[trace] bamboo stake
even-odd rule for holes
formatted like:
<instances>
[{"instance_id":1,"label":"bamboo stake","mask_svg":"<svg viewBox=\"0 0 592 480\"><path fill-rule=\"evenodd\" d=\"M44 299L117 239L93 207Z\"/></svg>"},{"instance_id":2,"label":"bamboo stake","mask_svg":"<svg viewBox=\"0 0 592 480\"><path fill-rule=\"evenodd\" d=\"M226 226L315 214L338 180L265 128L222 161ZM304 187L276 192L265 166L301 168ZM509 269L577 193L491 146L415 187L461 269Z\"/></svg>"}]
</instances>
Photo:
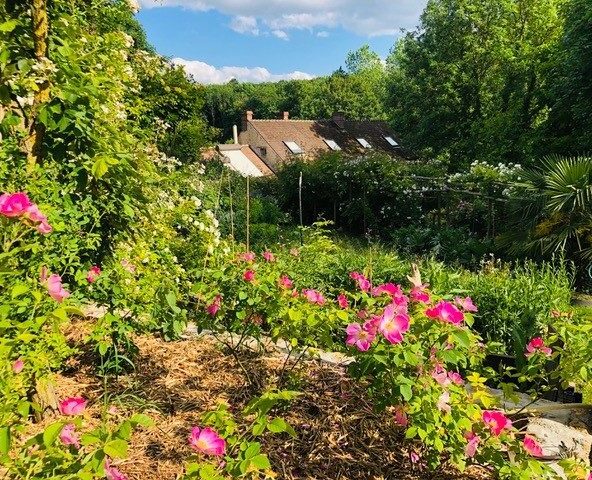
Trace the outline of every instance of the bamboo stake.
<instances>
[{"instance_id":1,"label":"bamboo stake","mask_svg":"<svg viewBox=\"0 0 592 480\"><path fill-rule=\"evenodd\" d=\"M246 179L246 251L249 252L250 250L250 176L247 176Z\"/></svg>"},{"instance_id":2,"label":"bamboo stake","mask_svg":"<svg viewBox=\"0 0 592 480\"><path fill-rule=\"evenodd\" d=\"M302 198L302 194L303 174L301 170L299 177L299 209L300 231L300 237L301 247L303 244L303 219Z\"/></svg>"}]
</instances>

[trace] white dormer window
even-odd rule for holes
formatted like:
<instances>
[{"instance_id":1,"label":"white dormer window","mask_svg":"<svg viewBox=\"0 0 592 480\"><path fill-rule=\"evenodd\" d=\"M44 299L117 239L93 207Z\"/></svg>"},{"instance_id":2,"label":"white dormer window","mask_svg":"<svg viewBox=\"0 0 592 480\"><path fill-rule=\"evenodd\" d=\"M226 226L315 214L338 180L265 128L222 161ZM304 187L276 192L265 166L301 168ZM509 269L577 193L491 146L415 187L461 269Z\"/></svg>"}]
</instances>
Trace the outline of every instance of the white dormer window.
<instances>
[{"instance_id":1,"label":"white dormer window","mask_svg":"<svg viewBox=\"0 0 592 480\"><path fill-rule=\"evenodd\" d=\"M338 151L342 150L340 146L333 140L328 139L324 139L325 142L330 149L334 151Z\"/></svg>"},{"instance_id":2,"label":"white dormer window","mask_svg":"<svg viewBox=\"0 0 592 480\"><path fill-rule=\"evenodd\" d=\"M390 136L385 136L384 138L390 145L394 147L398 147L399 145L396 140L395 140Z\"/></svg>"},{"instance_id":3,"label":"white dormer window","mask_svg":"<svg viewBox=\"0 0 592 480\"><path fill-rule=\"evenodd\" d=\"M290 151L292 154L297 155L301 154L304 152L303 150L296 142L292 141L285 141L283 142Z\"/></svg>"},{"instance_id":4,"label":"white dormer window","mask_svg":"<svg viewBox=\"0 0 592 480\"><path fill-rule=\"evenodd\" d=\"M363 148L368 149L372 148L370 144L363 138L357 138L357 140Z\"/></svg>"}]
</instances>

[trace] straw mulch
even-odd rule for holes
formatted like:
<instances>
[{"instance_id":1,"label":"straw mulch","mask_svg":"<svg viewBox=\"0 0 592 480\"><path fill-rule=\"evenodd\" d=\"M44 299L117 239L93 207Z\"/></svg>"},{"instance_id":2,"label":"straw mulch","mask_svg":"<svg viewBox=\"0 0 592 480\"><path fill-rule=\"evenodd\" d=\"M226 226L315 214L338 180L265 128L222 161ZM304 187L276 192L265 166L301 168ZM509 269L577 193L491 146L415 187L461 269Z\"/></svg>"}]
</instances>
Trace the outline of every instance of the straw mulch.
<instances>
[{"instance_id":1,"label":"straw mulch","mask_svg":"<svg viewBox=\"0 0 592 480\"><path fill-rule=\"evenodd\" d=\"M186 440L190 427L201 424L200 416L223 400L238 414L251 398L261 392L263 386L276 376L282 364L281 358L253 357L244 359L247 368L260 387L248 386L231 356L225 354L219 345L207 337L168 343L148 335L135 338L140 350L134 373L109 381L107 385L109 404L117 406L117 416L122 419L135 411L145 411L154 421L154 427L135 431L130 447L130 458L120 463L120 469L132 480L165 480L178 478L191 451ZM409 461L409 449L388 413L375 413L363 391L342 369L308 361L299 371L295 385L289 387L303 392L288 408L278 414L287 420L297 431L298 437L268 434L262 439L263 449L268 455L278 479L354 480L421 479L457 479L472 480L488 478L484 472L475 470L466 474L448 471L430 472ZM95 418L99 417L102 406L99 400L104 391L103 381L93 374L91 357L82 355L57 380L58 396L83 395L95 403L89 407L89 414ZM84 328L75 328L78 333Z\"/></svg>"}]
</instances>

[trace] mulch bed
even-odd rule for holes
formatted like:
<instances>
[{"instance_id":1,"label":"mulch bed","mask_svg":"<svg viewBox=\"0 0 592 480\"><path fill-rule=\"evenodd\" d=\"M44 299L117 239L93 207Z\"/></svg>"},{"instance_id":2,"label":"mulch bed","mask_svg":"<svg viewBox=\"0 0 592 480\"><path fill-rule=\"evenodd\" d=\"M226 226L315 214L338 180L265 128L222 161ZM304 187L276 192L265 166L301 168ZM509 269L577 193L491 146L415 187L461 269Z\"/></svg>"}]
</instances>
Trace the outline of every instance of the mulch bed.
<instances>
[{"instance_id":1,"label":"mulch bed","mask_svg":"<svg viewBox=\"0 0 592 480\"><path fill-rule=\"evenodd\" d=\"M184 462L192 452L187 443L187 435L192 426L201 425L201 415L223 401L230 405L233 411L239 412L251 398L261 392L266 381L276 376L282 365L281 359L270 357L246 357L243 361L262 387L258 389L248 385L231 356L225 355L220 346L207 337L167 343L150 335L134 338L140 350L135 372L107 382L109 405L115 405L121 420L133 412L143 411L155 421L154 427L135 431L130 447L130 458L120 463L120 469L132 480L174 480L182 474ZM285 434L263 436L263 446L279 479L351 480L426 479L459 479L472 480L490 478L484 471L474 469L463 474L445 469L435 472L428 471L409 461L409 447L387 413L374 412L364 391L340 368L307 361L298 372L296 384L289 387L303 392L286 411L277 413L290 423L298 433L297 439ZM99 399L104 392L103 380L94 374L91 357L83 354L72 362L56 381L58 398L80 394L94 402L87 410L92 417L99 418L103 405ZM72 328L72 340L78 341L84 328L84 321ZM52 422L51 414L42 423Z\"/></svg>"}]
</instances>

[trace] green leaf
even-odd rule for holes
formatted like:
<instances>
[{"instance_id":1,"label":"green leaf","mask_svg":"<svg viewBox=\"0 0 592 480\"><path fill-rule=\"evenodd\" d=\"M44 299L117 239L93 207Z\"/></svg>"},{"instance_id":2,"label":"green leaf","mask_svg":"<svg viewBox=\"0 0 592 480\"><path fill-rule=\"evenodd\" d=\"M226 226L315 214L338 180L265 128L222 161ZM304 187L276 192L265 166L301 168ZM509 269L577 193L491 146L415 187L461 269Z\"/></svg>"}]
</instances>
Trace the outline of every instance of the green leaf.
<instances>
[{"instance_id":1,"label":"green leaf","mask_svg":"<svg viewBox=\"0 0 592 480\"><path fill-rule=\"evenodd\" d=\"M105 444L103 448L104 452L110 457L115 458L126 458L128 453L128 445L126 441L120 439L116 439L109 442Z\"/></svg>"},{"instance_id":2,"label":"green leaf","mask_svg":"<svg viewBox=\"0 0 592 480\"><path fill-rule=\"evenodd\" d=\"M412 397L412 390L410 385L405 384L401 384L400 386L399 384L399 390L401 394L406 401L409 401Z\"/></svg>"},{"instance_id":3,"label":"green leaf","mask_svg":"<svg viewBox=\"0 0 592 480\"><path fill-rule=\"evenodd\" d=\"M5 454L9 452L11 444L11 436L10 427L0 427L0 453Z\"/></svg>"},{"instance_id":4,"label":"green leaf","mask_svg":"<svg viewBox=\"0 0 592 480\"><path fill-rule=\"evenodd\" d=\"M244 459L249 459L259 454L261 445L257 442L252 442L247 448L244 454Z\"/></svg>"},{"instance_id":5,"label":"green leaf","mask_svg":"<svg viewBox=\"0 0 592 480\"><path fill-rule=\"evenodd\" d=\"M11 32L15 29L18 24L18 21L13 19L14 20L9 20L0 24L0 32L4 32L6 33Z\"/></svg>"},{"instance_id":6,"label":"green leaf","mask_svg":"<svg viewBox=\"0 0 592 480\"><path fill-rule=\"evenodd\" d=\"M296 433L294 430L284 419L277 417L272 420L272 421L268 423L267 427L270 432L274 433L288 432L291 436L295 437Z\"/></svg>"},{"instance_id":7,"label":"green leaf","mask_svg":"<svg viewBox=\"0 0 592 480\"><path fill-rule=\"evenodd\" d=\"M145 427L149 427L153 425L153 423L152 419L148 416L144 414L140 414L138 413L136 414L135 414L129 419L132 424L139 425Z\"/></svg>"},{"instance_id":8,"label":"green leaf","mask_svg":"<svg viewBox=\"0 0 592 480\"><path fill-rule=\"evenodd\" d=\"M269 469L271 466L268 457L264 454L260 454L250 459L251 464L258 468L258 469L263 470Z\"/></svg>"},{"instance_id":9,"label":"green leaf","mask_svg":"<svg viewBox=\"0 0 592 480\"><path fill-rule=\"evenodd\" d=\"M46 447L50 447L54 444L62 430L64 426L63 422L58 422L48 426L43 433L43 443Z\"/></svg>"}]
</instances>

